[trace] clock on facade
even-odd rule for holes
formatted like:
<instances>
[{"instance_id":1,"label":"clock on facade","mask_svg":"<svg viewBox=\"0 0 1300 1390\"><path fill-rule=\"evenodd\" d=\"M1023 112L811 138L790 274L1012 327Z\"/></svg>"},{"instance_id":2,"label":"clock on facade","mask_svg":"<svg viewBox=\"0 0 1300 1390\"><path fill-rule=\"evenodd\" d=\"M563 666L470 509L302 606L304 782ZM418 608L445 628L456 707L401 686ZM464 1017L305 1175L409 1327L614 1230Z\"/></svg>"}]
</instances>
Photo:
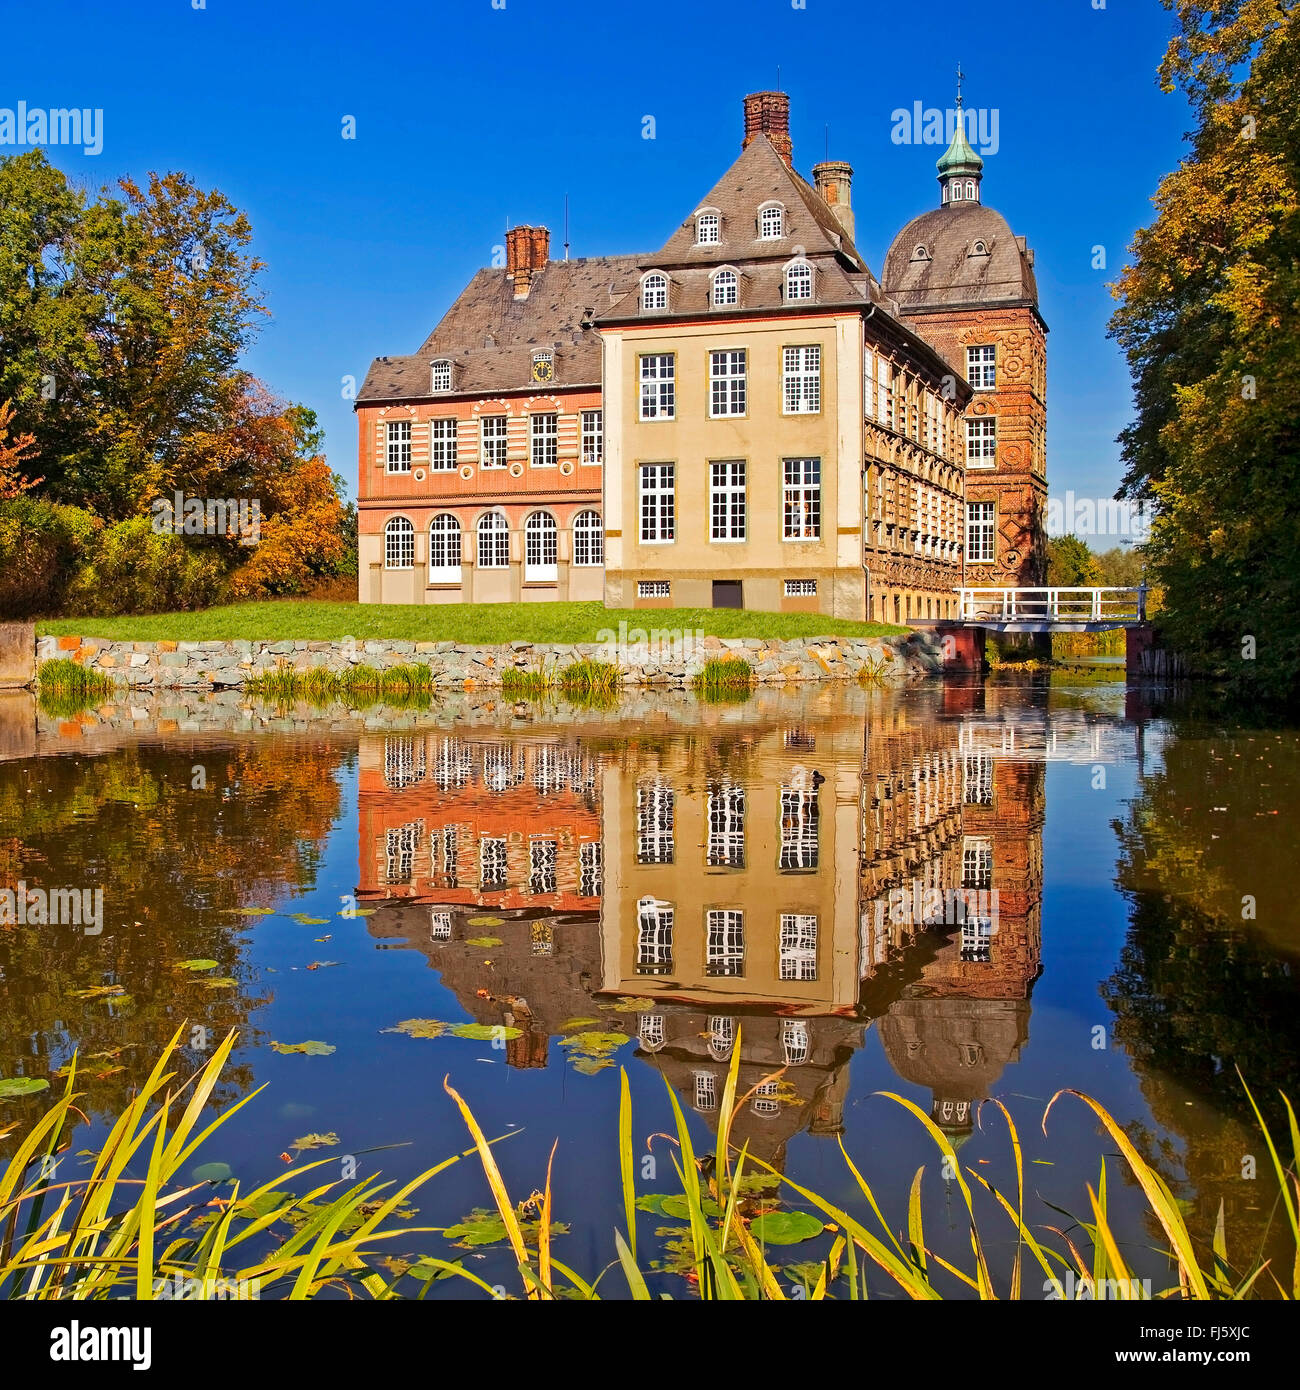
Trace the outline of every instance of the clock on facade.
<instances>
[{"instance_id":1,"label":"clock on facade","mask_svg":"<svg viewBox=\"0 0 1300 1390\"><path fill-rule=\"evenodd\" d=\"M549 382L553 376L553 360L551 354L538 354L533 358L532 373L532 380L539 382Z\"/></svg>"}]
</instances>

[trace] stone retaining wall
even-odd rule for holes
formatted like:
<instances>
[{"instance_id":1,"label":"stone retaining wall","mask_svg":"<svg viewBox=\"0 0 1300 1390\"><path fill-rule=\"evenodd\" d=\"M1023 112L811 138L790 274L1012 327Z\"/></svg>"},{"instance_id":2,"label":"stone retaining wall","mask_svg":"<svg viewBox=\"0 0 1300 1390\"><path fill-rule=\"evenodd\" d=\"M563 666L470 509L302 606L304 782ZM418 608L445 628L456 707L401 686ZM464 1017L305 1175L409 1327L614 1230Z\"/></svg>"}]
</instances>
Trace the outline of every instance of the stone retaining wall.
<instances>
[{"instance_id":1,"label":"stone retaining wall","mask_svg":"<svg viewBox=\"0 0 1300 1390\"><path fill-rule=\"evenodd\" d=\"M876 670L882 680L895 683L921 678L943 668L938 637L918 631L904 636L877 638L834 637L790 640L703 638L669 647L657 654L643 646L617 649L596 642L566 645L521 642L482 647L461 643L400 640L274 641L233 640L130 642L78 636L41 636L36 643L37 662L61 657L95 669L122 686L195 690L242 687L249 677L284 668L302 671L320 667L337 674L362 664L382 669L409 664L429 665L435 687L470 690L500 686L504 670L560 672L581 660L615 661L625 686L685 686L709 659L732 656L749 663L759 684L855 679L865 670Z\"/></svg>"}]
</instances>

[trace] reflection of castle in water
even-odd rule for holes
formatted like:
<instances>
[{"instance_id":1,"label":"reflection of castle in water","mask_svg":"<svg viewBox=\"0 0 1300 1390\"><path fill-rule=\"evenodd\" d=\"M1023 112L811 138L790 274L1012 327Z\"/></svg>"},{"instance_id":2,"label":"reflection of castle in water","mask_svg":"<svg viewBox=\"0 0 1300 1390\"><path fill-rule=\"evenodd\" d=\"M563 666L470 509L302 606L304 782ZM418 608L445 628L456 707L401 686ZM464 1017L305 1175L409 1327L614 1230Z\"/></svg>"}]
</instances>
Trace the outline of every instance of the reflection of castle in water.
<instances>
[{"instance_id":1,"label":"reflection of castle in water","mask_svg":"<svg viewBox=\"0 0 1300 1390\"><path fill-rule=\"evenodd\" d=\"M506 1057L515 1066L545 1065L549 1039L577 1019L601 1017L636 1034L637 1056L655 1063L705 1120L715 1117L734 1049L740 1045L740 1093L752 1092L735 1126L736 1141L778 1165L792 1134L839 1132L850 1061L872 1019L899 1077L932 1090L934 1119L955 1134L970 1131L972 1104L986 1096L1027 1039L1030 988L1039 970L1043 772L1041 763L963 741L963 711L929 700L883 699L844 713L804 705L796 719L778 712L702 728L580 742L569 730L534 728L519 736L393 735L362 740L359 898L381 908L369 922L374 935L418 945L476 1021L520 1027ZM983 905L944 922L905 909L928 889ZM634 1012L601 1012L627 998L641 1001ZM973 694L954 689L937 698L950 704ZM487 931L502 944L472 946Z\"/></svg>"}]
</instances>

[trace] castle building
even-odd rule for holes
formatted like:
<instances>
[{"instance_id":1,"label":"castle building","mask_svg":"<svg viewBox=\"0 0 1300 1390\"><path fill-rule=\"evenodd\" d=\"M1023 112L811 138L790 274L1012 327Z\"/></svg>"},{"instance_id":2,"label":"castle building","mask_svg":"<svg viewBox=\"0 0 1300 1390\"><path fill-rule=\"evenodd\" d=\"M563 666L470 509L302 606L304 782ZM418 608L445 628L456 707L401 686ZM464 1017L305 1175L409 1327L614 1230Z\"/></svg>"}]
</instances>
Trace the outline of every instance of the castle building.
<instances>
[{"instance_id":1,"label":"castle building","mask_svg":"<svg viewBox=\"0 0 1300 1390\"><path fill-rule=\"evenodd\" d=\"M551 261L546 228L521 226L508 233L504 267L480 271L415 355L376 359L358 396L360 599L413 603L603 599L607 607L733 607L901 623L954 618L962 583L1042 583L1045 480L1045 326L1038 312L1031 251L980 198L982 166L960 123L939 166L942 206L910 223L892 244L879 282L855 244L851 166L831 159L814 166L810 184L794 169L787 94L767 91L745 97L741 155L652 254Z\"/></svg>"}]
</instances>

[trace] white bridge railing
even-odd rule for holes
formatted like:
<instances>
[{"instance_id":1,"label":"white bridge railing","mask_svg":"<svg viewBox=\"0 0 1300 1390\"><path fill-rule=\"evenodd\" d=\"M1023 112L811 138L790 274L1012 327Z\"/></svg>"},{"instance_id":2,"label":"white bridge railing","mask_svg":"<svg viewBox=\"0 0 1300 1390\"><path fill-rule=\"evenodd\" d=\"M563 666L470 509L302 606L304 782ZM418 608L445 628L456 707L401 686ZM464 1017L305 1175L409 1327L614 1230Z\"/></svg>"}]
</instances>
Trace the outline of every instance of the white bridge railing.
<instances>
[{"instance_id":1,"label":"white bridge railing","mask_svg":"<svg viewBox=\"0 0 1300 1390\"><path fill-rule=\"evenodd\" d=\"M960 618L964 621L1074 623L1087 622L1119 625L1144 622L1146 615L1146 585L1125 587L964 588L960 590Z\"/></svg>"}]
</instances>

